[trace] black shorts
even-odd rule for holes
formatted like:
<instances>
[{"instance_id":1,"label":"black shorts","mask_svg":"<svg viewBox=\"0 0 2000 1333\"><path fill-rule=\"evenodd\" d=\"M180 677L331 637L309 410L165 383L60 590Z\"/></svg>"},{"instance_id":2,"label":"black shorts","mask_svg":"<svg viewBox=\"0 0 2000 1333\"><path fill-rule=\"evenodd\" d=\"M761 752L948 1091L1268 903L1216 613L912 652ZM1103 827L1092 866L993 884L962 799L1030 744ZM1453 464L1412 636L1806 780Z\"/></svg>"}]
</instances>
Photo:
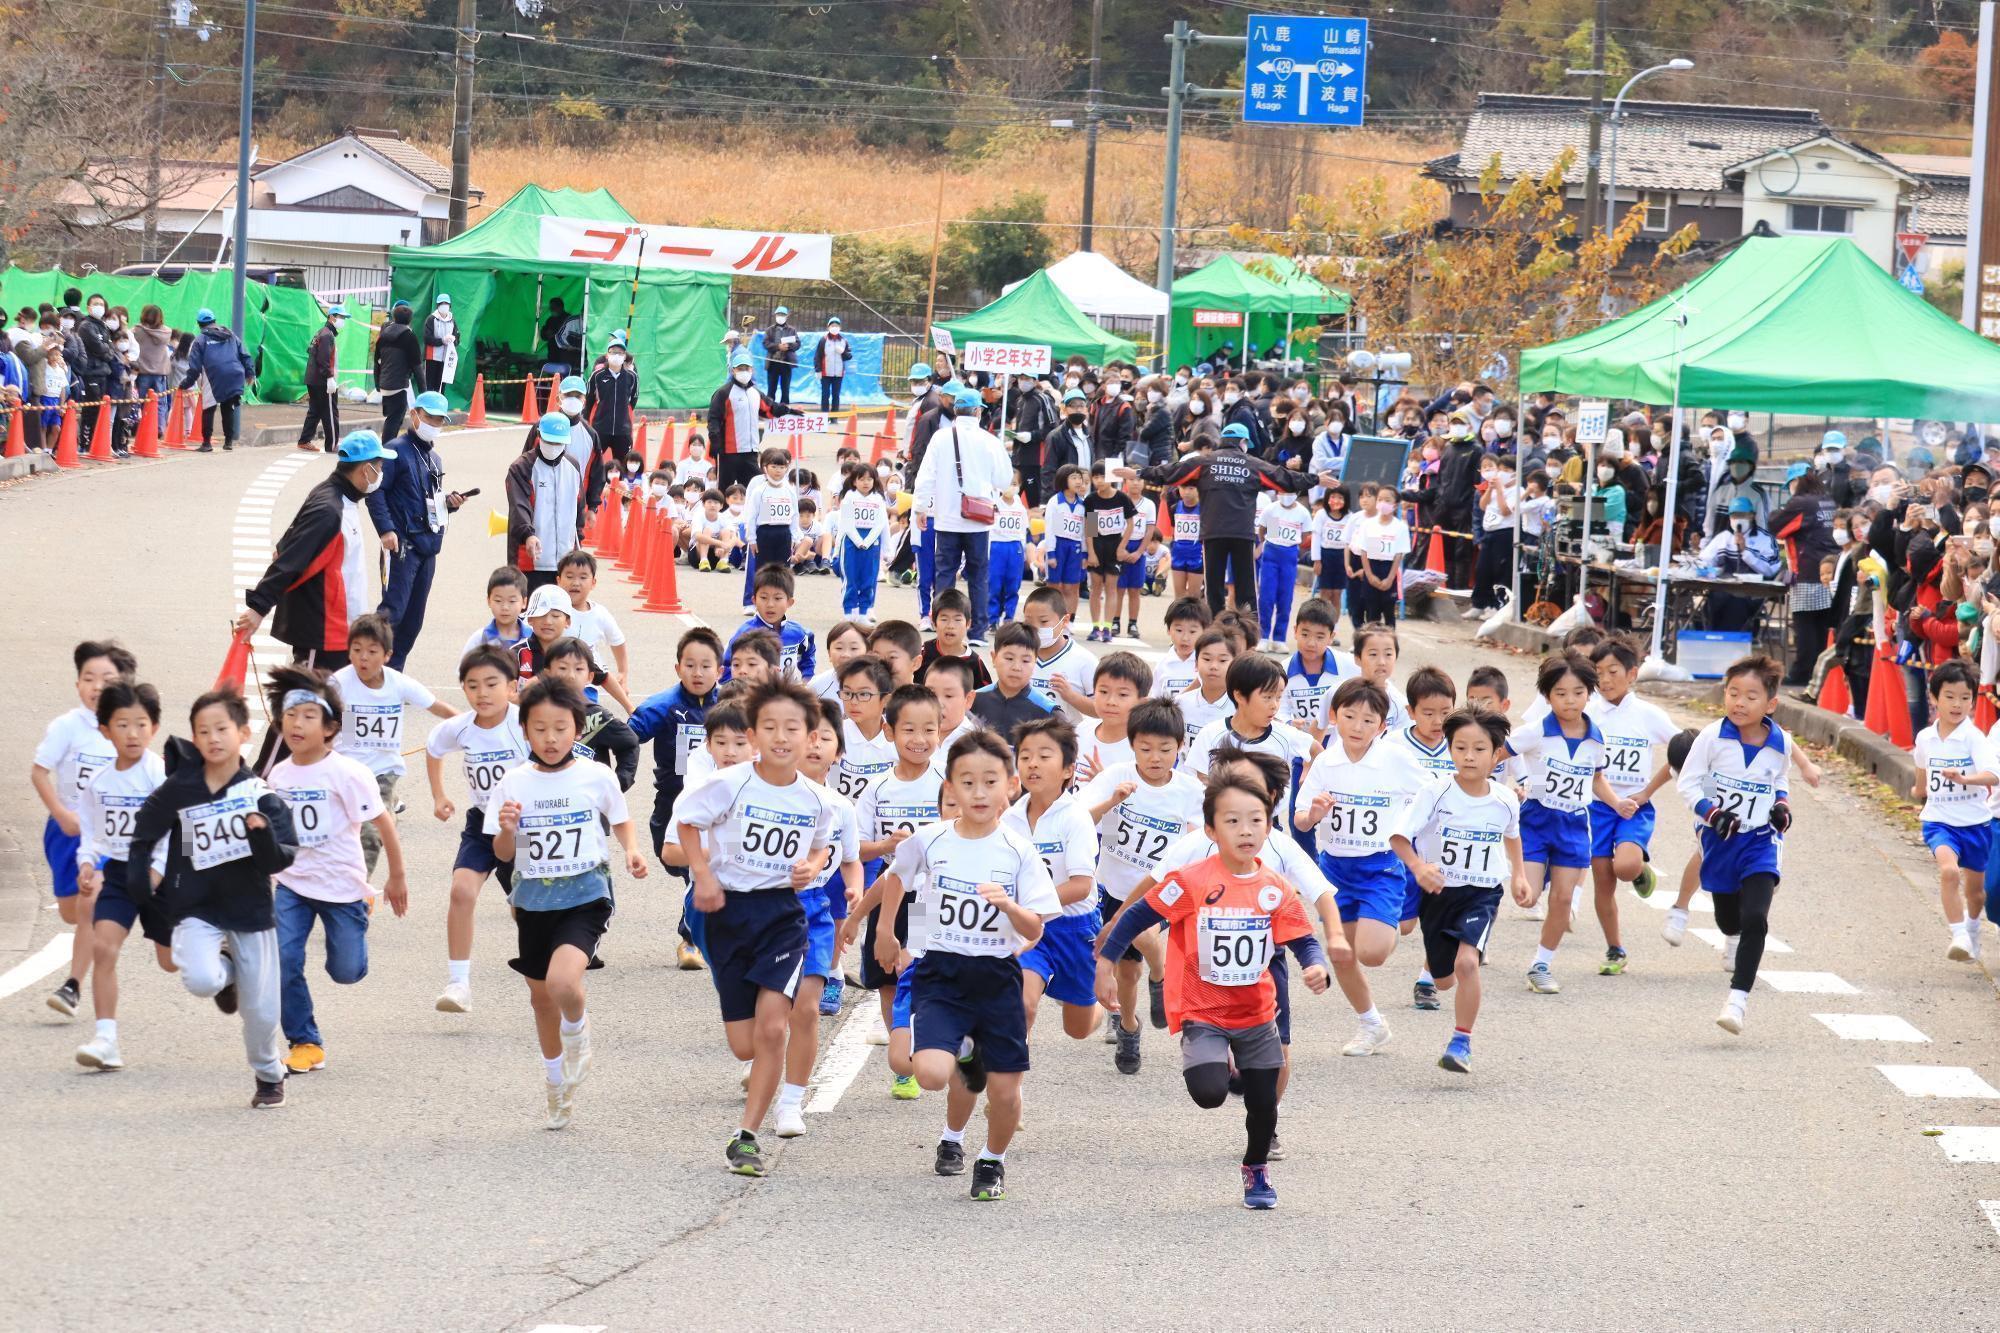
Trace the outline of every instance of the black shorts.
<instances>
[{"instance_id":1,"label":"black shorts","mask_svg":"<svg viewBox=\"0 0 2000 1333\"><path fill-rule=\"evenodd\" d=\"M163 919L156 896L143 909L129 897L126 886L127 863L123 861L106 861L101 869L102 882L93 911L92 921L112 921L129 932L136 923L146 938L157 944L171 946L171 926Z\"/></svg>"},{"instance_id":2,"label":"black shorts","mask_svg":"<svg viewBox=\"0 0 2000 1333\"><path fill-rule=\"evenodd\" d=\"M609 896L573 907L544 911L514 909L513 915L517 932L517 957L509 961L510 968L532 980L545 980L553 953L563 945L575 946L589 959L594 959L597 945L612 916L613 905Z\"/></svg>"},{"instance_id":3,"label":"black shorts","mask_svg":"<svg viewBox=\"0 0 2000 1333\"><path fill-rule=\"evenodd\" d=\"M1124 904L1124 900L1113 897L1103 885L1099 884L1097 888L1099 914L1104 926L1109 927ZM1143 962L1143 955L1136 947L1128 946L1117 962Z\"/></svg>"},{"instance_id":4,"label":"black shorts","mask_svg":"<svg viewBox=\"0 0 2000 1333\"><path fill-rule=\"evenodd\" d=\"M863 989L878 990L895 988L898 980L897 974L882 970L876 960L875 949L878 933L880 906L869 913L864 930L860 978ZM910 894L906 893L900 905L895 923L896 937L907 945L909 937L909 920Z\"/></svg>"},{"instance_id":5,"label":"black shorts","mask_svg":"<svg viewBox=\"0 0 2000 1333\"><path fill-rule=\"evenodd\" d=\"M1093 537L1091 546L1096 562L1095 566L1086 571L1093 575L1101 575L1115 578L1120 572L1119 554L1122 543L1120 537Z\"/></svg>"},{"instance_id":6,"label":"black shorts","mask_svg":"<svg viewBox=\"0 0 2000 1333\"><path fill-rule=\"evenodd\" d=\"M504 892L511 893L513 864L499 860L495 853L493 836L482 831L483 813L477 806L466 810L466 822L461 834L453 869L470 869L482 875L491 874L497 878Z\"/></svg>"},{"instance_id":7,"label":"black shorts","mask_svg":"<svg viewBox=\"0 0 2000 1333\"><path fill-rule=\"evenodd\" d=\"M807 915L797 892L787 888L748 892L725 892L723 908L704 914L705 946L724 1023L751 1019L755 1015L759 991L771 991L792 999L804 973L808 944Z\"/></svg>"},{"instance_id":8,"label":"black shorts","mask_svg":"<svg viewBox=\"0 0 2000 1333\"><path fill-rule=\"evenodd\" d=\"M983 1063L991 1073L1020 1073L1029 1070L1029 1051L1021 984L1022 972L1018 957L983 957L931 952L916 961L913 979L913 1050L946 1050L956 1055L967 1036L978 1042Z\"/></svg>"},{"instance_id":9,"label":"black shorts","mask_svg":"<svg viewBox=\"0 0 2000 1333\"><path fill-rule=\"evenodd\" d=\"M1447 975L1454 969L1460 944L1469 944L1483 956L1501 900L1501 889L1497 887L1447 886L1440 893L1420 893L1418 917L1422 929L1427 966L1434 977Z\"/></svg>"}]
</instances>

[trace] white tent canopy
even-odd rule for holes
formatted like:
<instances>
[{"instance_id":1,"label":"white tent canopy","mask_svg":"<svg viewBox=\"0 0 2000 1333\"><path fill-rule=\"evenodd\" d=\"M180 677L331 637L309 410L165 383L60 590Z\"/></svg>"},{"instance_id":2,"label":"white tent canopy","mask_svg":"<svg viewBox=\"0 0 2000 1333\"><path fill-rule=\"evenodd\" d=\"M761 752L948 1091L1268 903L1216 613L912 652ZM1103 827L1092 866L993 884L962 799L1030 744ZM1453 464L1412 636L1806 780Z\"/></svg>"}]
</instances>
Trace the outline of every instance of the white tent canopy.
<instances>
[{"instance_id":1,"label":"white tent canopy","mask_svg":"<svg viewBox=\"0 0 2000 1333\"><path fill-rule=\"evenodd\" d=\"M1171 300L1168 295L1131 276L1106 257L1095 252L1078 251L1051 265L1045 270L1058 289L1086 314L1092 317L1117 316L1152 318L1167 316ZM1006 285L1003 294L1019 286L1019 282Z\"/></svg>"}]
</instances>

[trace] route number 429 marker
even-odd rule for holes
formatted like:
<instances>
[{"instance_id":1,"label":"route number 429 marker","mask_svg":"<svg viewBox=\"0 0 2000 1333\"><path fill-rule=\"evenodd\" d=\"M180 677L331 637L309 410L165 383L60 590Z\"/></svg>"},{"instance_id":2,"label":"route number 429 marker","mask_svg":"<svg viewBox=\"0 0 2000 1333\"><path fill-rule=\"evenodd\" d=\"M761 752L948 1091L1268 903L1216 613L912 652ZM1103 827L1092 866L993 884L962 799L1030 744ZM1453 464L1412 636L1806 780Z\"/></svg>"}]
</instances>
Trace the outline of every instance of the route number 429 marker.
<instances>
[{"instance_id":1,"label":"route number 429 marker","mask_svg":"<svg viewBox=\"0 0 2000 1333\"><path fill-rule=\"evenodd\" d=\"M1364 120L1368 29L1367 19L1252 14L1247 25L1243 113L1245 122L1347 126L1359 126Z\"/></svg>"}]
</instances>

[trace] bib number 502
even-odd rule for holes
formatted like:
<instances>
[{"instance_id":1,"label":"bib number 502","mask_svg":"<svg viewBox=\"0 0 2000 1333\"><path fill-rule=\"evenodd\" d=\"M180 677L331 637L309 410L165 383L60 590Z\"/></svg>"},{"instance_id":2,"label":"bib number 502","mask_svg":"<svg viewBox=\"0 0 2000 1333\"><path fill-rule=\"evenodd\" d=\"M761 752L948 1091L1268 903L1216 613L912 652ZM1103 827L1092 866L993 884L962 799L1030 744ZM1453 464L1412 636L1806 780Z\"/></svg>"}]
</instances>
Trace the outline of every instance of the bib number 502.
<instances>
[{"instance_id":1,"label":"bib number 502","mask_svg":"<svg viewBox=\"0 0 2000 1333\"><path fill-rule=\"evenodd\" d=\"M939 924L946 929L956 929L970 933L997 933L1002 912L999 906L970 895L951 893L942 896L939 908Z\"/></svg>"}]
</instances>

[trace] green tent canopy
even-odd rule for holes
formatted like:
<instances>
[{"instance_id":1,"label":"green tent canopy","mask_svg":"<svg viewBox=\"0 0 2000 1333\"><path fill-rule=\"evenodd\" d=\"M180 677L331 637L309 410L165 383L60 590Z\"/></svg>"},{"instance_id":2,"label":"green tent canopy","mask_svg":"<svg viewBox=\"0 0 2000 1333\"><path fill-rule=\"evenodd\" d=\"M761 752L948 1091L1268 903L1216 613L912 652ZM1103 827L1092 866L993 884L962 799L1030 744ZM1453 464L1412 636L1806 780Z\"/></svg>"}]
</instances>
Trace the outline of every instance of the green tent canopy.
<instances>
[{"instance_id":1,"label":"green tent canopy","mask_svg":"<svg viewBox=\"0 0 2000 1333\"><path fill-rule=\"evenodd\" d=\"M1203 359L1228 342L1239 354L1246 345L1261 348L1285 341L1289 326L1295 342L1302 338L1301 330L1316 326L1321 318L1346 312L1350 297L1326 287L1290 260L1275 256L1260 257L1249 266L1226 254L1173 282L1170 338L1173 362L1184 363ZM1196 324L1195 311L1224 311L1238 318L1233 325Z\"/></svg>"},{"instance_id":2,"label":"green tent canopy","mask_svg":"<svg viewBox=\"0 0 2000 1333\"><path fill-rule=\"evenodd\" d=\"M628 225L636 220L606 189L585 192L528 185L500 205L493 214L459 236L433 247L391 247L392 295L412 303L419 328L439 293L449 293L461 338L461 361L446 398L457 408L468 404L475 374L509 354L538 370L544 355L539 330L551 300L560 298L569 312L585 314L585 365L603 351L612 332L625 328L640 377L639 406L653 409L704 407L727 373L723 345L730 280L724 275L660 269L631 270L593 263L544 261L538 258L541 217L558 216ZM476 367L465 350L479 348Z\"/></svg>"},{"instance_id":3,"label":"green tent canopy","mask_svg":"<svg viewBox=\"0 0 2000 1333\"><path fill-rule=\"evenodd\" d=\"M960 347L972 341L1049 346L1056 361L1078 354L1099 365L1108 360L1137 360L1137 345L1101 328L1079 310L1043 271L1037 271L1011 291L977 311L939 326L948 331Z\"/></svg>"},{"instance_id":4,"label":"green tent canopy","mask_svg":"<svg viewBox=\"0 0 2000 1333\"><path fill-rule=\"evenodd\" d=\"M1660 405L1674 402L1801 415L1901 417L2000 422L2000 349L1905 290L1847 238L1753 237L1681 289L1600 327L1521 354L1520 390L1620 399Z\"/></svg>"}]
</instances>

